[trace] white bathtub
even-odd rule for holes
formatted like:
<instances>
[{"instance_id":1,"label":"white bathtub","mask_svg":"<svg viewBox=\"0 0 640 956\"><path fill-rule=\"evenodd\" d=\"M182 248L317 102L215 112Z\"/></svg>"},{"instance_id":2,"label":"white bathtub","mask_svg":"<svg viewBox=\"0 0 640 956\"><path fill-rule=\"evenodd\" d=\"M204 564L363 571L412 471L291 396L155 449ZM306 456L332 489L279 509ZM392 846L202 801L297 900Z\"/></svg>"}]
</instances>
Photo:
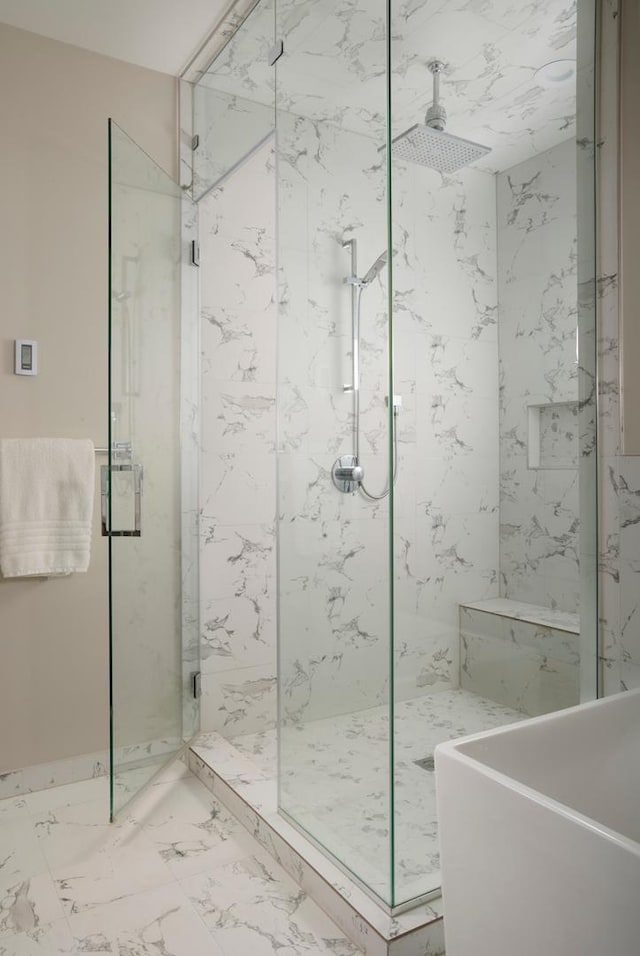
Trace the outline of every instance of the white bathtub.
<instances>
[{"instance_id":1,"label":"white bathtub","mask_svg":"<svg viewBox=\"0 0 640 956\"><path fill-rule=\"evenodd\" d=\"M504 728L438 745L436 749L436 775L447 956L640 956L640 691L632 691Z\"/></svg>"}]
</instances>

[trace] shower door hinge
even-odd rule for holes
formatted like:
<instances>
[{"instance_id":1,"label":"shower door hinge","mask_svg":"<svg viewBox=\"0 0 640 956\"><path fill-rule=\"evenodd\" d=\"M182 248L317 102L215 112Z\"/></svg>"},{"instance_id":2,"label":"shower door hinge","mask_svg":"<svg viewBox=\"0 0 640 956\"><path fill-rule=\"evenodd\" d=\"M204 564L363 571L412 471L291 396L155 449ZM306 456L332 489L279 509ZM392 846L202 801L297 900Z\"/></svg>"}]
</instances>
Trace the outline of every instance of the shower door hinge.
<instances>
[{"instance_id":1,"label":"shower door hinge","mask_svg":"<svg viewBox=\"0 0 640 956\"><path fill-rule=\"evenodd\" d=\"M192 135L191 146L192 151L196 151L199 146L200 142L200 138L198 134Z\"/></svg>"},{"instance_id":2,"label":"shower door hinge","mask_svg":"<svg viewBox=\"0 0 640 956\"><path fill-rule=\"evenodd\" d=\"M190 261L193 266L199 267L200 263L200 246L198 240L192 240L190 244Z\"/></svg>"},{"instance_id":3,"label":"shower door hinge","mask_svg":"<svg viewBox=\"0 0 640 956\"><path fill-rule=\"evenodd\" d=\"M197 671L192 674L192 695L194 699L199 699L201 695L201 672Z\"/></svg>"},{"instance_id":4,"label":"shower door hinge","mask_svg":"<svg viewBox=\"0 0 640 956\"><path fill-rule=\"evenodd\" d=\"M282 55L284 51L284 47L282 39L279 39L271 48L269 52L268 61L269 65L273 66Z\"/></svg>"}]
</instances>

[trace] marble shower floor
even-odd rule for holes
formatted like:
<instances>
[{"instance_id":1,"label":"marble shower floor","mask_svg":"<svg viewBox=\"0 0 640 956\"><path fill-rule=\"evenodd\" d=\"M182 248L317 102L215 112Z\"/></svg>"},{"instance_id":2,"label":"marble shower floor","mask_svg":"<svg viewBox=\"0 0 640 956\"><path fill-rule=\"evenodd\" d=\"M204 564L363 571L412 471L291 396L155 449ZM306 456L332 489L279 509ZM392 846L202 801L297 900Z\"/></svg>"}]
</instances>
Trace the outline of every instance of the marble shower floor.
<instances>
[{"instance_id":1,"label":"marble shower floor","mask_svg":"<svg viewBox=\"0 0 640 956\"><path fill-rule=\"evenodd\" d=\"M389 819L389 720L386 706L366 711L323 719L297 727L286 728L281 741L283 809L383 899L389 899L390 824ZM523 714L464 690L439 691L395 705L395 899L398 904L439 888L440 881L434 773L417 766L414 761L431 756L438 742L501 726L524 718ZM277 745L275 731L235 737L232 744L253 762L262 781L275 780L277 772Z\"/></svg>"},{"instance_id":2,"label":"marble shower floor","mask_svg":"<svg viewBox=\"0 0 640 956\"><path fill-rule=\"evenodd\" d=\"M316 956L355 956L357 949L179 760L175 762L154 780L113 825L108 823L108 784L104 777L1 800L0 805L0 956L204 956Z\"/></svg>"}]
</instances>

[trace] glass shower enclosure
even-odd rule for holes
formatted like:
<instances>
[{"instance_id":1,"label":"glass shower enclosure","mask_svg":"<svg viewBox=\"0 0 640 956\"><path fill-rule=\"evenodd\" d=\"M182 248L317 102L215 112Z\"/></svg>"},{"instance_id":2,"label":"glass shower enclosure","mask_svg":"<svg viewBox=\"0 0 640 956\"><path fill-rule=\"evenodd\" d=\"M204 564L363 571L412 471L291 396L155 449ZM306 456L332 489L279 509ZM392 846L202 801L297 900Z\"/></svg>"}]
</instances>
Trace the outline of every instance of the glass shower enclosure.
<instances>
[{"instance_id":1,"label":"glass shower enclosure","mask_svg":"<svg viewBox=\"0 0 640 956\"><path fill-rule=\"evenodd\" d=\"M572 705L597 695L594 103L595 4L545 0L523 7L504 0L260 0L194 89L194 199L210 199L208 248L218 250L218 276L208 272L203 328L215 326L210 356L230 404L242 410L226 434L205 423L207 439L216 436L227 482L253 498L233 498L234 535L252 520L269 540L265 514L274 514L277 551L278 810L389 911L399 911L440 892L434 752L438 742ZM271 682L266 631L231 627L209 641L207 668L243 713L250 668L259 692ZM266 272L274 276L278 352L273 377L264 283ZM231 704L215 702L223 733L241 740ZM212 481L201 500L223 524ZM211 585L214 630L227 606ZM272 458L277 471L275 501L270 494ZM273 743L269 727L259 726L267 751ZM242 462L234 465L236 435L242 444ZM273 385L277 427L270 432ZM211 409L223 402L211 388Z\"/></svg>"},{"instance_id":2,"label":"glass shower enclosure","mask_svg":"<svg viewBox=\"0 0 640 956\"><path fill-rule=\"evenodd\" d=\"M279 809L392 910L438 893L440 884L433 751L442 740L562 708L596 695L594 314L593 97L594 8L591 3L544 2L517 9L510 4L324 0L303 4L277 0L275 34L285 51L275 64L278 323L278 555Z\"/></svg>"},{"instance_id":3,"label":"glass shower enclosure","mask_svg":"<svg viewBox=\"0 0 640 956\"><path fill-rule=\"evenodd\" d=\"M185 200L182 189L113 122L109 120L109 439L101 467L102 531L109 539L109 598L111 753L111 818L182 748L198 729L198 707L193 691L193 676L198 670L197 615L190 614L190 600L198 565L186 563L198 528L188 500L196 470L195 446L182 426L186 362L181 345L193 317L181 307L190 278L183 257L182 222Z\"/></svg>"}]
</instances>

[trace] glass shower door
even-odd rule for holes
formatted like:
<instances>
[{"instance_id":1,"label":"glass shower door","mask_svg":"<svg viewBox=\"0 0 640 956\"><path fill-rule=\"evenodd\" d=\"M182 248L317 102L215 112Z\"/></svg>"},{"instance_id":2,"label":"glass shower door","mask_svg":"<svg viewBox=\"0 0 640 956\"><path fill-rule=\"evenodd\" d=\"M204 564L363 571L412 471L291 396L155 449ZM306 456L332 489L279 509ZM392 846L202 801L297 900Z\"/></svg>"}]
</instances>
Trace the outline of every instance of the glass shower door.
<instances>
[{"instance_id":1,"label":"glass shower door","mask_svg":"<svg viewBox=\"0 0 640 956\"><path fill-rule=\"evenodd\" d=\"M183 668L181 605L181 510L180 467L181 211L183 199L181 188L111 120L109 124L109 425L108 462L101 467L102 532L109 537L110 596L111 818L183 745Z\"/></svg>"}]
</instances>

